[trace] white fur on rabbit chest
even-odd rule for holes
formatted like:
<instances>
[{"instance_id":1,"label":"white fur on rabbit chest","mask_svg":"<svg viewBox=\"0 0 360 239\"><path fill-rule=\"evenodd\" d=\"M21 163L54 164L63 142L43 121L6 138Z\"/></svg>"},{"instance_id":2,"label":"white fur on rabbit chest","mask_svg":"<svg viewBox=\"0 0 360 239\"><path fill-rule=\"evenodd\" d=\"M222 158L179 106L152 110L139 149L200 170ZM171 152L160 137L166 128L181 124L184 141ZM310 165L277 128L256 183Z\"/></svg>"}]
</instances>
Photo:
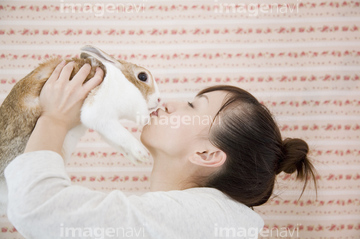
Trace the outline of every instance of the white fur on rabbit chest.
<instances>
[{"instance_id":1,"label":"white fur on rabbit chest","mask_svg":"<svg viewBox=\"0 0 360 239\"><path fill-rule=\"evenodd\" d=\"M83 125L78 126L69 131L66 137L63 148L65 157L69 157L74 149L76 144L80 138L85 132L87 127L99 132L110 145L124 153L126 158L134 162L149 160L149 154L146 148L127 130L121 124L119 119L126 119L134 121L138 121L137 123L142 125L148 122L150 118L146 101L138 88L129 81L119 69L110 63L102 63L106 66L107 73L101 85L94 89L95 93L90 93L86 99L81 110L81 121Z\"/></svg>"}]
</instances>

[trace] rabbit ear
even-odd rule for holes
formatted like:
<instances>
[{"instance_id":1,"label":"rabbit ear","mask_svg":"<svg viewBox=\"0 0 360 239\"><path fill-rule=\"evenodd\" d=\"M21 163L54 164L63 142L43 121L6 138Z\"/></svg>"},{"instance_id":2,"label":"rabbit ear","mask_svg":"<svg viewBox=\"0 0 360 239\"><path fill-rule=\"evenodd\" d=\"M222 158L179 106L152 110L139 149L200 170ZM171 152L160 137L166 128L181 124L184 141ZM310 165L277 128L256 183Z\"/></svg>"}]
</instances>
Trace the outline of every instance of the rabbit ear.
<instances>
[{"instance_id":1,"label":"rabbit ear","mask_svg":"<svg viewBox=\"0 0 360 239\"><path fill-rule=\"evenodd\" d=\"M101 62L108 62L115 63L117 62L114 58L97 48L89 45L85 46L80 49L81 51L80 58L84 59L89 58L94 58L100 61Z\"/></svg>"}]
</instances>

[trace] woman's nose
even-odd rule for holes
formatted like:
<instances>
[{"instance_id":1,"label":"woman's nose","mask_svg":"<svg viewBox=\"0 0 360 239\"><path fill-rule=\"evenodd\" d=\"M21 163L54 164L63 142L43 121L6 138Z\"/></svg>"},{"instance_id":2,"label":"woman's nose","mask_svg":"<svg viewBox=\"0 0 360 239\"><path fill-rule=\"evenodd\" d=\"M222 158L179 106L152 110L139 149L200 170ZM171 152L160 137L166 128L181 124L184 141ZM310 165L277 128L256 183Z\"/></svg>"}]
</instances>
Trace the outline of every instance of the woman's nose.
<instances>
[{"instance_id":1,"label":"woman's nose","mask_svg":"<svg viewBox=\"0 0 360 239\"><path fill-rule=\"evenodd\" d=\"M176 102L166 102L165 104L164 102L165 111L170 114L176 111Z\"/></svg>"}]
</instances>

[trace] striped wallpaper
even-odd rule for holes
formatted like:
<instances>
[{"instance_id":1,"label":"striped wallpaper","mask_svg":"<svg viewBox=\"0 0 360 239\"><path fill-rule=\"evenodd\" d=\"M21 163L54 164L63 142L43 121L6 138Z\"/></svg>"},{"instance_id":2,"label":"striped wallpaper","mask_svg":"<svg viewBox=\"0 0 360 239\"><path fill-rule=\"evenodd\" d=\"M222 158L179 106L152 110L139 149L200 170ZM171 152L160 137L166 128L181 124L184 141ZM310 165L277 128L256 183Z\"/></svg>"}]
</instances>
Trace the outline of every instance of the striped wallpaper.
<instances>
[{"instance_id":1,"label":"striped wallpaper","mask_svg":"<svg viewBox=\"0 0 360 239\"><path fill-rule=\"evenodd\" d=\"M311 156L319 173L319 193L316 201L313 185L309 185L302 198L298 201L302 185L296 182L294 175L279 174L274 197L266 204L255 209L265 219L265 228L269 231L261 238L360 238L360 0L286 0L277 0L260 2L227 0L167 1L163 0L103 1L86 0L30 1L6 1L0 0L0 104L16 82L22 78L40 63L52 57L69 57L78 56L80 47L87 44L95 45L117 58L126 60L148 68L156 78L164 101L171 100L189 100L202 88L217 84L229 84L238 86L251 92L273 112L284 137L302 137L311 145ZM106 192L117 189L130 193L140 194L149 190L149 180L152 164L133 165L118 152L104 143L96 132L89 130L79 143L76 150L67 162L67 169L73 183ZM22 238L5 216L0 221L0 238ZM127 127L137 138L141 130L134 124L126 123Z\"/></svg>"}]
</instances>

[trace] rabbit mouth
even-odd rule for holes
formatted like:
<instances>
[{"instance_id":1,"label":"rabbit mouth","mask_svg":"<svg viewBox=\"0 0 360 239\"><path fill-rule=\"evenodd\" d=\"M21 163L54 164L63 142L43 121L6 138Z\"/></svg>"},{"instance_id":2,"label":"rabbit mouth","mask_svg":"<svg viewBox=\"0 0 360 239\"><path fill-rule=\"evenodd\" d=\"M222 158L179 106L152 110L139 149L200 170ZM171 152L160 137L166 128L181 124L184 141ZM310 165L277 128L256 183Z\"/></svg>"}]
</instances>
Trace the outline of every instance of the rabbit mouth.
<instances>
[{"instance_id":1,"label":"rabbit mouth","mask_svg":"<svg viewBox=\"0 0 360 239\"><path fill-rule=\"evenodd\" d=\"M150 116L158 116L158 113L159 109L158 109L155 111L151 112Z\"/></svg>"}]
</instances>

